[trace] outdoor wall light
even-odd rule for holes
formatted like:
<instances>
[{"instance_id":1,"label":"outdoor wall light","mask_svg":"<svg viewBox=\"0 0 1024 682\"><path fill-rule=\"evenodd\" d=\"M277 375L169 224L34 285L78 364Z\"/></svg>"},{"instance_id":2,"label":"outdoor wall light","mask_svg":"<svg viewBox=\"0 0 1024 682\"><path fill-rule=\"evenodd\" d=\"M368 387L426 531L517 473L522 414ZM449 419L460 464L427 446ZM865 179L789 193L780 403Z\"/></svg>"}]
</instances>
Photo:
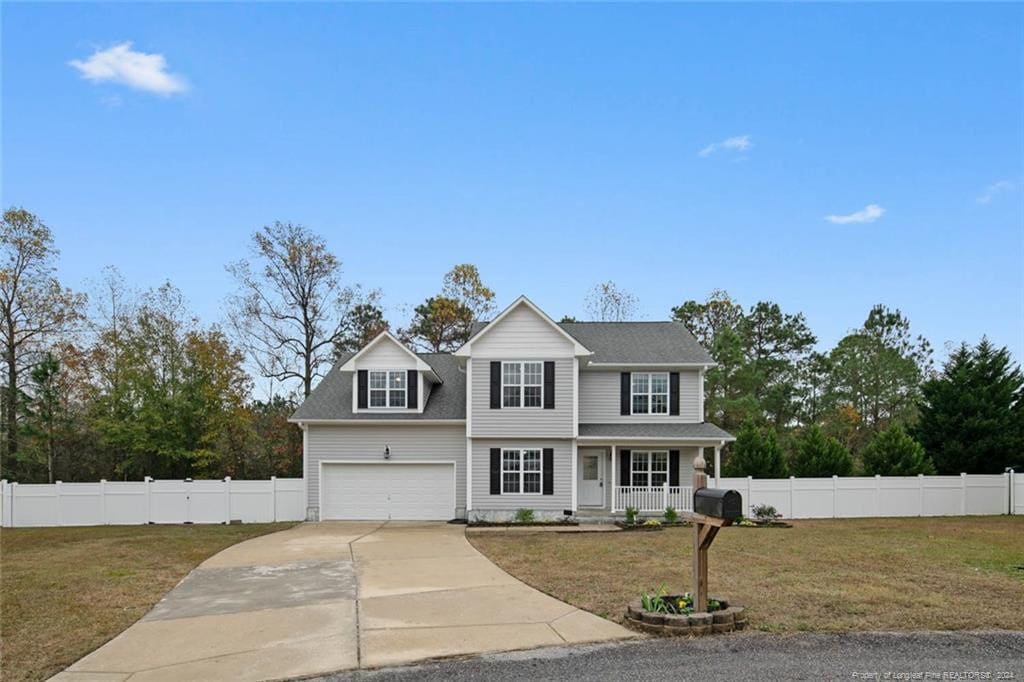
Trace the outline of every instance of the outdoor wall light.
<instances>
[{"instance_id":1,"label":"outdoor wall light","mask_svg":"<svg viewBox=\"0 0 1024 682\"><path fill-rule=\"evenodd\" d=\"M391 453L389 445L385 445L384 452L384 456L385 460L386 460L390 459L390 455Z\"/></svg>"}]
</instances>

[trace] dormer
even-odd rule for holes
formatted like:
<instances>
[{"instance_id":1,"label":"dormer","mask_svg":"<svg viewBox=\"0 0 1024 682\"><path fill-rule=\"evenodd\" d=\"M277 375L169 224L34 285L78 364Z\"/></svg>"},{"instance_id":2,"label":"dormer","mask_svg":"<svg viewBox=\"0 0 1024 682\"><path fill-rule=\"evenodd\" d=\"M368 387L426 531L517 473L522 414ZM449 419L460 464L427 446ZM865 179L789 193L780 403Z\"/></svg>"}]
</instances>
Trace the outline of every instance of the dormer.
<instances>
[{"instance_id":1,"label":"dormer","mask_svg":"<svg viewBox=\"0 0 1024 682\"><path fill-rule=\"evenodd\" d=\"M407 347L389 331L384 331L344 363L338 370L353 374L352 389L353 413L377 413L386 414L415 412L422 413L433 387L443 382L429 364Z\"/></svg>"}]
</instances>

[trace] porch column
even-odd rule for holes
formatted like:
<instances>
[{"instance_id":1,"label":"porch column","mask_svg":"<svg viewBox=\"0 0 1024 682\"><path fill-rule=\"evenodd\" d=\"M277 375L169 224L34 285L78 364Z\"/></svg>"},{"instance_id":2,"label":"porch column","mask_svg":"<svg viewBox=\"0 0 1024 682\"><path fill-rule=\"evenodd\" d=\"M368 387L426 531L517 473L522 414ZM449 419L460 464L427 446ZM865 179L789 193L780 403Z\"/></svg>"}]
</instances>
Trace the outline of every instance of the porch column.
<instances>
[{"instance_id":1,"label":"porch column","mask_svg":"<svg viewBox=\"0 0 1024 682\"><path fill-rule=\"evenodd\" d=\"M721 468L721 443L714 447L714 465L715 487L720 488Z\"/></svg>"},{"instance_id":2,"label":"porch column","mask_svg":"<svg viewBox=\"0 0 1024 682\"><path fill-rule=\"evenodd\" d=\"M614 513L616 510L615 502L616 504L616 494L618 470L618 453L616 445L612 445L611 451L612 455L611 459L612 463L611 481L612 485L611 494L610 511Z\"/></svg>"}]
</instances>

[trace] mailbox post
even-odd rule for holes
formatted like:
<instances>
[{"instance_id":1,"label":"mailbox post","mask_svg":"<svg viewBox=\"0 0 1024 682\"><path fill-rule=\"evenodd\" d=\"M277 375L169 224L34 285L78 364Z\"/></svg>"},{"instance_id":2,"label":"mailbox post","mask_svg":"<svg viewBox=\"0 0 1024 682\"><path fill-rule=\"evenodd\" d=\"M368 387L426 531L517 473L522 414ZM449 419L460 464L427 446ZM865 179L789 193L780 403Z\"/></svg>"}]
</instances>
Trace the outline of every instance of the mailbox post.
<instances>
[{"instance_id":1,"label":"mailbox post","mask_svg":"<svg viewBox=\"0 0 1024 682\"><path fill-rule=\"evenodd\" d=\"M708 550L720 527L731 525L733 520L741 514L742 502L738 492L730 490L707 490L706 462L703 457L703 448L698 448L698 453L693 462L693 479L694 511L692 517L694 524L693 579L694 609L699 612L706 611L708 600Z\"/></svg>"}]
</instances>

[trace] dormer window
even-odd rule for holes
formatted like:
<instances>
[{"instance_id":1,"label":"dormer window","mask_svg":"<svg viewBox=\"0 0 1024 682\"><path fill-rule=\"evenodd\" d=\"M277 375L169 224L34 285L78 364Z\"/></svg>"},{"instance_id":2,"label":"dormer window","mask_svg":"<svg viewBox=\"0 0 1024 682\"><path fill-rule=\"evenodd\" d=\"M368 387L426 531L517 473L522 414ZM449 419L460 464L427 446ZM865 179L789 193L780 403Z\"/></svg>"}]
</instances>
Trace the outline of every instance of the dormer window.
<instances>
[{"instance_id":1,"label":"dormer window","mask_svg":"<svg viewBox=\"0 0 1024 682\"><path fill-rule=\"evenodd\" d=\"M370 370L369 375L369 408L405 408L407 404L407 370Z\"/></svg>"},{"instance_id":2,"label":"dormer window","mask_svg":"<svg viewBox=\"0 0 1024 682\"><path fill-rule=\"evenodd\" d=\"M633 372L632 377L632 414L669 414L669 373L643 373Z\"/></svg>"}]
</instances>

